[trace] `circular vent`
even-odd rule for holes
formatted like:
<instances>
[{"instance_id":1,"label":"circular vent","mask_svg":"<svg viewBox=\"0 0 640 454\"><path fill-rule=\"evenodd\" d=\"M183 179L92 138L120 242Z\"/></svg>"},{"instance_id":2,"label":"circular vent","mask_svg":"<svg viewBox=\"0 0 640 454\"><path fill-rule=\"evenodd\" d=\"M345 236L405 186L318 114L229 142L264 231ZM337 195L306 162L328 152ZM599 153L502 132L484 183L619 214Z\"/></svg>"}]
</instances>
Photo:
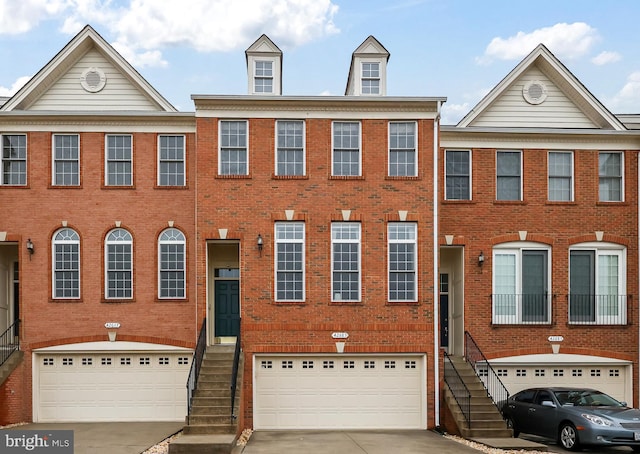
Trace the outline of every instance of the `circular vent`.
<instances>
[{"instance_id":1,"label":"circular vent","mask_svg":"<svg viewBox=\"0 0 640 454\"><path fill-rule=\"evenodd\" d=\"M87 91L93 93L98 92L102 90L106 84L106 75L101 69L94 67L89 68L82 73L80 80L82 87Z\"/></svg>"},{"instance_id":2,"label":"circular vent","mask_svg":"<svg viewBox=\"0 0 640 454\"><path fill-rule=\"evenodd\" d=\"M526 101L531 104L535 105L540 104L546 100L547 96L547 91L546 87L544 83L540 81L535 80L526 83L523 88L523 96Z\"/></svg>"}]
</instances>

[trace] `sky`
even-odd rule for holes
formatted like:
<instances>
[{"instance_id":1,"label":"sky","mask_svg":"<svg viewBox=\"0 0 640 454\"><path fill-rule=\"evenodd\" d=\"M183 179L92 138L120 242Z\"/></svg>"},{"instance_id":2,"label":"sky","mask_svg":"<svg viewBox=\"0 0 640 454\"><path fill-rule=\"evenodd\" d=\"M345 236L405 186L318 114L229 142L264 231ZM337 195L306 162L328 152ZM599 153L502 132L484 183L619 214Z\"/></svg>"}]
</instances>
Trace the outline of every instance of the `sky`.
<instances>
[{"instance_id":1,"label":"sky","mask_svg":"<svg viewBox=\"0 0 640 454\"><path fill-rule=\"evenodd\" d=\"M283 95L344 95L352 52L371 34L391 53L387 69L387 96L423 96L448 97L442 112L442 124L455 124L541 42L613 113L640 114L640 47L637 32L640 25L640 0L535 0L301 0L0 0L0 96L11 96L57 54L85 25L89 24L139 71L141 75L180 111L193 112L192 94L248 94L245 50L264 33L283 51Z\"/></svg>"}]
</instances>

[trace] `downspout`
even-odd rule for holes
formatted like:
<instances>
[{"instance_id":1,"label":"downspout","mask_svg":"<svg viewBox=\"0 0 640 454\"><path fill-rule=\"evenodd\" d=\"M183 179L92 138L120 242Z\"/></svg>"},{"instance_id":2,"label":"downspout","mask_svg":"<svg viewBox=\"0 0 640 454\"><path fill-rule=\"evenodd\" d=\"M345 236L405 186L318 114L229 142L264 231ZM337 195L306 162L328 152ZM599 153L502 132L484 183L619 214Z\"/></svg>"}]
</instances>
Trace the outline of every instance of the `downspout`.
<instances>
[{"instance_id":1,"label":"downspout","mask_svg":"<svg viewBox=\"0 0 640 454\"><path fill-rule=\"evenodd\" d=\"M636 250L640 244L640 201L638 201L637 212L638 219L637 232L638 237L637 239ZM636 199L639 194L640 190L640 167L638 167L638 178L636 188ZM640 153L636 153L637 165L640 165ZM637 373L637 379L636 383L640 383L640 369L635 373ZM638 338L636 346L640 346L640 327L637 335L638 333ZM640 267L640 254L638 254L638 264ZM638 315L639 319L638 321L640 326L640 311L638 311ZM638 393L635 393L632 389L632 400L634 393L638 397ZM637 294L640 295L640 288L639 286ZM637 406L638 402L637 400L633 406ZM638 360L640 364L640 362L640 351ZM627 311L630 309L627 305ZM627 298L628 303L629 298Z\"/></svg>"},{"instance_id":2,"label":"downspout","mask_svg":"<svg viewBox=\"0 0 640 454\"><path fill-rule=\"evenodd\" d=\"M439 384L440 380L439 359L439 240L439 213L438 209L439 205L438 163L439 149L439 126L442 101L437 101L437 114L434 123L433 167L433 298L434 354L434 386L435 408L435 428L440 425L440 400Z\"/></svg>"}]
</instances>

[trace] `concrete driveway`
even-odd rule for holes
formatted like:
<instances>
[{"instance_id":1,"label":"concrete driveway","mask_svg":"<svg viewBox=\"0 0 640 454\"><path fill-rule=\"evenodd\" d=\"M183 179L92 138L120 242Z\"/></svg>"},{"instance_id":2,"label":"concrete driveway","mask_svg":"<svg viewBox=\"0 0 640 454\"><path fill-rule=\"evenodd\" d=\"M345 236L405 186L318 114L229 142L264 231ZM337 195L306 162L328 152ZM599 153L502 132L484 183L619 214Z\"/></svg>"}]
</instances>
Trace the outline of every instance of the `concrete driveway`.
<instances>
[{"instance_id":1,"label":"concrete driveway","mask_svg":"<svg viewBox=\"0 0 640 454\"><path fill-rule=\"evenodd\" d=\"M33 423L0 430L0 432L14 430L74 430L74 454L139 454L148 448L158 443L181 430L184 426L184 422L110 422L106 423Z\"/></svg>"}]
</instances>

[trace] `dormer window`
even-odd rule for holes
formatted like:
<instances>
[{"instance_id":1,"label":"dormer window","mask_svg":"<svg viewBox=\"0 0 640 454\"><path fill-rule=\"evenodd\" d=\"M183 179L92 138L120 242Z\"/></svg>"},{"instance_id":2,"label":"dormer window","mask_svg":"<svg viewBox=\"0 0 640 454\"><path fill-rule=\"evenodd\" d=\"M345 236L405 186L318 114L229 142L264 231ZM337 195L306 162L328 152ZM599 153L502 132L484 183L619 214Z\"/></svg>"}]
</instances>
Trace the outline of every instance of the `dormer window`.
<instances>
[{"instance_id":1,"label":"dormer window","mask_svg":"<svg viewBox=\"0 0 640 454\"><path fill-rule=\"evenodd\" d=\"M266 61L259 60L255 61L254 90L255 93L273 93L273 61Z\"/></svg>"},{"instance_id":2,"label":"dormer window","mask_svg":"<svg viewBox=\"0 0 640 454\"><path fill-rule=\"evenodd\" d=\"M380 62L363 62L362 65L362 95L373 94L380 94Z\"/></svg>"},{"instance_id":3,"label":"dormer window","mask_svg":"<svg viewBox=\"0 0 640 454\"><path fill-rule=\"evenodd\" d=\"M386 79L387 75L386 68L389 57L389 53L373 36L370 36L353 52L349 73L345 95L350 96L386 96Z\"/></svg>"},{"instance_id":4,"label":"dormer window","mask_svg":"<svg viewBox=\"0 0 640 454\"><path fill-rule=\"evenodd\" d=\"M265 35L261 35L245 52L247 60L248 90L249 94L262 95L282 95L282 51Z\"/></svg>"}]
</instances>

